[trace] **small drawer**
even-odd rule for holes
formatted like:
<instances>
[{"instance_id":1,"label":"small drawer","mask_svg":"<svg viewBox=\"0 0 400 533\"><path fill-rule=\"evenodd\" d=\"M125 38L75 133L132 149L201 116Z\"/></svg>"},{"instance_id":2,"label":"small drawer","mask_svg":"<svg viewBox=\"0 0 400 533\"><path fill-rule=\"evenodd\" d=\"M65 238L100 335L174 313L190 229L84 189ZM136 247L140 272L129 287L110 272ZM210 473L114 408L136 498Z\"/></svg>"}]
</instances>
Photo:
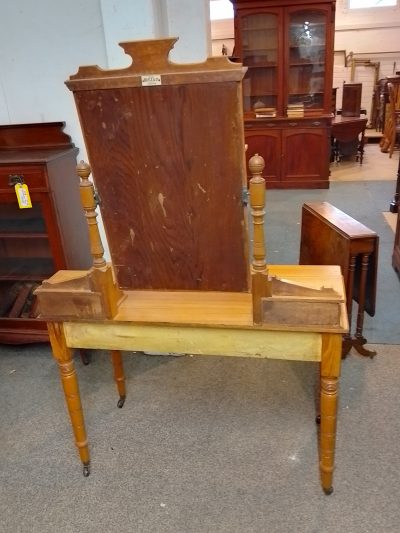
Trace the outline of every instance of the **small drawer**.
<instances>
[{"instance_id":1,"label":"small drawer","mask_svg":"<svg viewBox=\"0 0 400 533\"><path fill-rule=\"evenodd\" d=\"M30 190L41 189L47 189L47 184L45 172L43 167L37 166L11 165L13 166L0 166L0 189L4 190L11 189L12 185L10 183L11 176L23 176L23 182L27 184Z\"/></svg>"},{"instance_id":2,"label":"small drawer","mask_svg":"<svg viewBox=\"0 0 400 533\"><path fill-rule=\"evenodd\" d=\"M246 119L245 124L245 130L256 129L260 129L267 128L269 129L278 128L282 126L280 123L267 118L259 118L251 121Z\"/></svg>"}]
</instances>

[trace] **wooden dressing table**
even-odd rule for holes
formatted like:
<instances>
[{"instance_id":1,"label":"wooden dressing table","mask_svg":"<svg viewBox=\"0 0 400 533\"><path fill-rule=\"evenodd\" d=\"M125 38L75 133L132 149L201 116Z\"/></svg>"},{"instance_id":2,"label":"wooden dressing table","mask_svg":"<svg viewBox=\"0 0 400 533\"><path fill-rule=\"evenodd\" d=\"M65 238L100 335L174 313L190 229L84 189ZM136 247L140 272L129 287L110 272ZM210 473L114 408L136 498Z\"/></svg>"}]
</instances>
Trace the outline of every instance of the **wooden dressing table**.
<instances>
[{"instance_id":1,"label":"wooden dressing table","mask_svg":"<svg viewBox=\"0 0 400 533\"><path fill-rule=\"evenodd\" d=\"M251 158L250 202L253 230L252 262L249 266L246 205L242 190L245 183L243 121L241 102L241 81L246 69L223 58L212 58L201 64L177 65L168 61L168 54L176 39L122 43L123 48L134 60L127 69L107 71L94 67L83 67L66 83L74 94L92 166L103 219L110 246L112 264L106 264L97 226L93 184L89 179L90 167L82 162L78 167L82 203L88 223L94 267L88 271L60 271L36 290L41 314L47 320L53 354L58 363L72 425L85 475L89 475L89 451L77 379L72 356L73 347L111 349L120 407L124 404L126 394L121 351L128 350L315 361L321 367L320 444L320 472L323 491L332 493L338 388L341 360L341 338L348 328L343 281L339 266L267 266L264 242L265 181L262 177L265 162L257 155Z\"/></svg>"}]
</instances>

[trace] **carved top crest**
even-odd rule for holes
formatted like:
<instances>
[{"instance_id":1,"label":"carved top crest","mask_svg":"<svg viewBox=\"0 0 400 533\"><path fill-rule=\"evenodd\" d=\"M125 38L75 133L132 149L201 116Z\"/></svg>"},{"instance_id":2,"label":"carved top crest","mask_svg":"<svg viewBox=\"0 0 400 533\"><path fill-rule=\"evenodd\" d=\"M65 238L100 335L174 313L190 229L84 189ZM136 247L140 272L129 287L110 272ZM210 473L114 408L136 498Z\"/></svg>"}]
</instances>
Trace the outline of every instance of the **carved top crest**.
<instances>
[{"instance_id":1,"label":"carved top crest","mask_svg":"<svg viewBox=\"0 0 400 533\"><path fill-rule=\"evenodd\" d=\"M65 84L73 91L107 88L141 86L145 75L161 76L158 84L157 77L154 84L163 85L173 85L183 83L193 83L227 81L241 81L247 69L240 64L231 62L226 56L208 58L205 62L192 64L179 64L169 61L169 55L178 38L153 39L152 40L123 42L119 44L132 59L132 63L128 67L120 69L103 69L95 65L91 66L81 66L76 74L72 75Z\"/></svg>"}]
</instances>

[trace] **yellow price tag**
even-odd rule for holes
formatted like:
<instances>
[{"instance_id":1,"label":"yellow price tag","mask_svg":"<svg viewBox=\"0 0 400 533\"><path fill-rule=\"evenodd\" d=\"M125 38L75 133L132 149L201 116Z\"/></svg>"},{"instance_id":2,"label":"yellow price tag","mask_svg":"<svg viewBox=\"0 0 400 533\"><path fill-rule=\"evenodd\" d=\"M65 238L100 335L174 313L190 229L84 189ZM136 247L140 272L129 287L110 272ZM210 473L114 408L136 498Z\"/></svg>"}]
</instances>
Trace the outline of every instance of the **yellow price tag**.
<instances>
[{"instance_id":1,"label":"yellow price tag","mask_svg":"<svg viewBox=\"0 0 400 533\"><path fill-rule=\"evenodd\" d=\"M23 209L24 208L31 208L32 206L28 186L25 184L17 183L15 186L15 190L18 202L19 208Z\"/></svg>"}]
</instances>

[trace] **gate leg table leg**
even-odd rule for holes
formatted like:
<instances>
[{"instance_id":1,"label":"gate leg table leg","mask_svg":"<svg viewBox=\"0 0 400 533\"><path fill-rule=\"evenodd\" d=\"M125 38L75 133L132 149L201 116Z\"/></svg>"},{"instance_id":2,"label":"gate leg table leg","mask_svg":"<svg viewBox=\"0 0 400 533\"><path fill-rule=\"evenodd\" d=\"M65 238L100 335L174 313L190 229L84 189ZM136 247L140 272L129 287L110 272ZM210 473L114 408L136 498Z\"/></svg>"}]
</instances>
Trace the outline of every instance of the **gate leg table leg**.
<instances>
[{"instance_id":1,"label":"gate leg table leg","mask_svg":"<svg viewBox=\"0 0 400 533\"><path fill-rule=\"evenodd\" d=\"M53 355L59 366L60 374L68 410L76 443L83 466L83 474L86 478L90 472L90 460L86 433L80 397L78 382L73 360L73 351L67 346L62 323L48 323L48 329Z\"/></svg>"}]
</instances>

